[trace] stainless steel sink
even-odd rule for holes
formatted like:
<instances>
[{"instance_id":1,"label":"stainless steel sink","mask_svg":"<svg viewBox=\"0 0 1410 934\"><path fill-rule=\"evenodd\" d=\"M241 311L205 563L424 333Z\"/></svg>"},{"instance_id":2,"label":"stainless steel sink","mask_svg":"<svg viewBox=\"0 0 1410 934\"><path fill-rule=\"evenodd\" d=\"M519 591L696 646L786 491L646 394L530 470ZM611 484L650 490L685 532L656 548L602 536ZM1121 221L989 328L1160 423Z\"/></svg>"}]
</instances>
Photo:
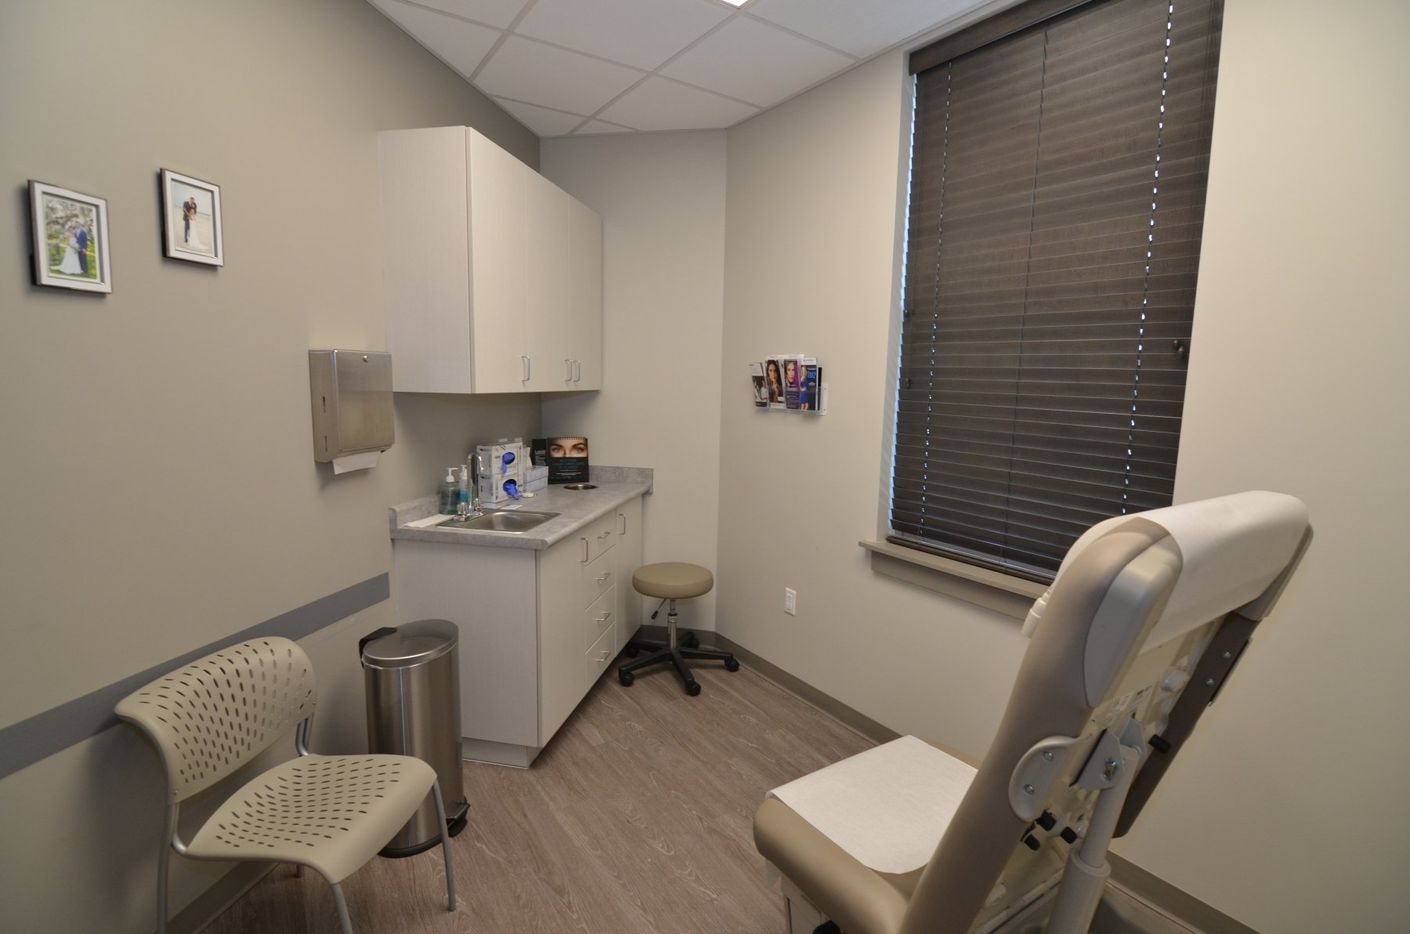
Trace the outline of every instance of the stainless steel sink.
<instances>
[{"instance_id":1,"label":"stainless steel sink","mask_svg":"<svg viewBox=\"0 0 1410 934\"><path fill-rule=\"evenodd\" d=\"M492 531L519 534L528 531L559 515L555 513L536 512L516 510L512 511L486 511L477 516L463 520L456 518L441 524L436 528L458 530Z\"/></svg>"}]
</instances>

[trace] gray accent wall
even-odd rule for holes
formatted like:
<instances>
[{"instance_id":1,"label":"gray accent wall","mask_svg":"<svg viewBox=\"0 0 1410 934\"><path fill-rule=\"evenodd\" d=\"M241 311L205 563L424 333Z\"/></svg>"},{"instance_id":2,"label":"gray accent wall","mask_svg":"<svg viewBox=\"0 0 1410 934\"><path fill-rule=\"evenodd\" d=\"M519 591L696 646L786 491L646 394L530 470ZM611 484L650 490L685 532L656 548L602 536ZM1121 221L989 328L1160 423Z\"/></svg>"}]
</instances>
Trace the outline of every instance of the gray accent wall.
<instances>
[{"instance_id":1,"label":"gray accent wall","mask_svg":"<svg viewBox=\"0 0 1410 934\"><path fill-rule=\"evenodd\" d=\"M471 124L535 167L538 139L362 0L197 4L19 0L0 4L0 178L8 211L0 232L0 475L0 729L3 733L5 762L26 765L0 780L0 903L15 930L151 931L162 789L155 757L127 726L102 730L100 691L390 572L387 506L434 491L441 467L461 461L471 441L538 430L537 395L478 398L402 396L396 400L396 442L374 470L338 476L313 460L306 352L311 347L384 349L376 131L389 128ZM32 286L25 186L30 178L104 197L109 204L113 293L105 297ZM396 617L383 598L303 638L319 672L320 698L316 743L325 751L357 749L365 742L356 637ZM162 258L157 175L165 167L221 185L227 265L219 270ZM229 868L180 860L173 882L173 914ZM99 733L47 755L83 723Z\"/></svg>"}]
</instances>

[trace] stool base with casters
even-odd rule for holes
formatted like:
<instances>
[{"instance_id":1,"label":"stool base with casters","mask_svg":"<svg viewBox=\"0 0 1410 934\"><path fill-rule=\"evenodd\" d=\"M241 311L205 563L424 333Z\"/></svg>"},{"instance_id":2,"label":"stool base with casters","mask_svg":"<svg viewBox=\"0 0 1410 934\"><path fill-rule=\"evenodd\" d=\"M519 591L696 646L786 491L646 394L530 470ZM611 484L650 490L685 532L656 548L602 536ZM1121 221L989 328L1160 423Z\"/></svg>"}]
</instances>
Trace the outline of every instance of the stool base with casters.
<instances>
[{"instance_id":1,"label":"stool base with casters","mask_svg":"<svg viewBox=\"0 0 1410 934\"><path fill-rule=\"evenodd\" d=\"M663 563L643 566L633 576L634 589L645 595L659 597L668 605L667 622L668 642L630 642L627 649L628 657L645 650L651 654L619 667L618 678L622 686L630 686L635 678L634 672L659 663L669 662L682 680L686 693L691 696L698 695L702 689L691 673L686 659L723 661L727 670L736 672L740 666L731 653L700 648L691 634L683 644L678 638L676 599L701 596L713 587L713 577L707 570L695 565L679 563ZM660 613L658 607L653 619Z\"/></svg>"}]
</instances>

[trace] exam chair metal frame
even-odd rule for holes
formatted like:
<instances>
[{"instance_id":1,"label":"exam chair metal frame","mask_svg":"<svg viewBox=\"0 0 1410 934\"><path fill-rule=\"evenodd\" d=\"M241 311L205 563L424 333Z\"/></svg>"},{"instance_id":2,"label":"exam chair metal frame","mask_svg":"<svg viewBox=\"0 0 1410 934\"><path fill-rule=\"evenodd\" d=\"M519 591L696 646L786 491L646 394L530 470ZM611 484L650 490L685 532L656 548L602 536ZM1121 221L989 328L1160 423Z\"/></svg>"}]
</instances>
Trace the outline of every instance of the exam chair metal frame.
<instances>
[{"instance_id":1,"label":"exam chair metal frame","mask_svg":"<svg viewBox=\"0 0 1410 934\"><path fill-rule=\"evenodd\" d=\"M301 647L289 639L270 637L241 643L208 655L147 684L118 702L116 714L139 729L155 746L166 772L167 802L158 863L157 904L159 934L167 932L170 853L194 859L222 861L292 862L301 876L306 865L318 870L330 884L343 932L352 934L353 929L340 882L369 861L419 809L429 789L436 805L446 880L448 911L455 911L456 900L444 799L434 769L416 757L385 755L320 756L308 749L317 697L312 664ZM262 772L230 794L188 841L180 833L181 803L227 779L275 745L293 726L296 757ZM245 808L250 799L271 803L269 812ZM318 797L297 787L317 784Z\"/></svg>"},{"instance_id":2,"label":"exam chair metal frame","mask_svg":"<svg viewBox=\"0 0 1410 934\"><path fill-rule=\"evenodd\" d=\"M811 930L811 924L830 918L845 934L954 934L1007 931L1031 923L1038 907L1048 912L1049 934L1087 932L1111 869L1105 858L1110 840L1128 831L1181 747L1240 659L1254 627L1271 611L1312 539L1304 505L1291 497L1250 492L1175 508L1209 510L1200 520L1266 509L1300 510L1301 524L1279 517L1277 554L1239 552L1264 568L1237 597L1222 592L1203 602L1192 600L1193 586L1181 590L1178 609L1172 602L1186 564L1173 534L1140 514L1101 522L1074 544L1050 591L1037 601L1029 622L1037 624L994 742L925 866L903 876L870 870L777 798L767 798L755 816L755 845L782 878L791 930ZM1161 621L1169 605L1177 620ZM1205 557L1202 572L1218 565Z\"/></svg>"}]
</instances>

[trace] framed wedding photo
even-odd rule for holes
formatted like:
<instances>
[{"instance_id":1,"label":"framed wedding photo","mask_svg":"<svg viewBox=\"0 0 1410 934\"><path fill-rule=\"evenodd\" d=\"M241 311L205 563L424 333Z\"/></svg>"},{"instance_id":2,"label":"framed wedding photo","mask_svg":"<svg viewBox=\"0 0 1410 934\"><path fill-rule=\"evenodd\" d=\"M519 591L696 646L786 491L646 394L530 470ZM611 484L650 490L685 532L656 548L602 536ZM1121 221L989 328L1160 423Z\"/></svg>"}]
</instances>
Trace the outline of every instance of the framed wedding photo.
<instances>
[{"instance_id":1,"label":"framed wedding photo","mask_svg":"<svg viewBox=\"0 0 1410 934\"><path fill-rule=\"evenodd\" d=\"M111 293L110 247L108 237L108 212L106 200L30 179L29 186L32 220L34 279L36 285L100 293Z\"/></svg>"},{"instance_id":2,"label":"framed wedding photo","mask_svg":"<svg viewBox=\"0 0 1410 934\"><path fill-rule=\"evenodd\" d=\"M165 257L216 266L224 266L224 250L219 187L211 183L162 168L161 177L162 209Z\"/></svg>"}]
</instances>

